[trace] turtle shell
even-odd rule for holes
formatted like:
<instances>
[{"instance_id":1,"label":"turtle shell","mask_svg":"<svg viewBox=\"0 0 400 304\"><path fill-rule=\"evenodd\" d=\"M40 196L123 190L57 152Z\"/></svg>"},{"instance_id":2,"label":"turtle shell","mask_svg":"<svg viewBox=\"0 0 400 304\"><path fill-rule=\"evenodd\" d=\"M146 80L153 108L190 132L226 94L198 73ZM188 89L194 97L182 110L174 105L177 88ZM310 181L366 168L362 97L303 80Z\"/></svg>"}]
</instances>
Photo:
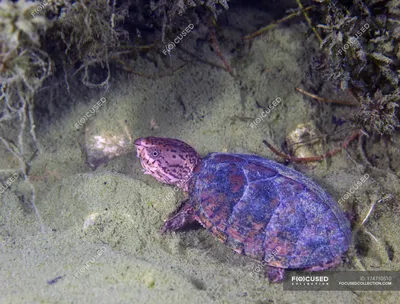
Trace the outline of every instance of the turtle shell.
<instances>
[{"instance_id":1,"label":"turtle shell","mask_svg":"<svg viewBox=\"0 0 400 304\"><path fill-rule=\"evenodd\" d=\"M350 224L340 208L321 187L300 173L275 162L253 155L211 153L202 160L189 184L189 196L198 221L221 241L239 253L246 255L274 267L300 269L326 264L332 261L346 251L351 240Z\"/></svg>"}]
</instances>

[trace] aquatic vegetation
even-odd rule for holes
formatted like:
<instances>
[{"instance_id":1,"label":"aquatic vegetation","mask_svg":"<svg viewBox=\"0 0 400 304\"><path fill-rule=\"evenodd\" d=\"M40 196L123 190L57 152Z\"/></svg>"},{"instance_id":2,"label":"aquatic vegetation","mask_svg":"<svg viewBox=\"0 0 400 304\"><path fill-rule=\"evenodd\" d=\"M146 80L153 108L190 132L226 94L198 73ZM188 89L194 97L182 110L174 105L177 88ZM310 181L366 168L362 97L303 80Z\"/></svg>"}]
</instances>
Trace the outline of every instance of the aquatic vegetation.
<instances>
[{"instance_id":1,"label":"aquatic vegetation","mask_svg":"<svg viewBox=\"0 0 400 304\"><path fill-rule=\"evenodd\" d=\"M150 3L150 7L153 12L162 20L161 41L165 44L166 42L165 38L167 33L173 30L175 22L176 17L182 16L188 9L193 8L197 6L205 6L208 10L209 13L210 11L216 20L218 12L216 4L219 4L227 10L229 8L228 4L228 0L181 0L169 1L161 0L157 2L151 1ZM233 74L229 66L220 52L214 32L210 29L211 36L213 41L213 45L218 55L222 60L225 66L227 71L231 74ZM192 9L190 16L195 17L195 19L200 21L202 17L202 13L199 14L194 13ZM207 11L203 13L206 17ZM188 22L191 23L192 21Z\"/></svg>"},{"instance_id":2,"label":"aquatic vegetation","mask_svg":"<svg viewBox=\"0 0 400 304\"><path fill-rule=\"evenodd\" d=\"M354 90L362 104L357 122L368 131L372 133L389 134L399 127L398 113L399 97L398 99L400 71L400 33L398 25L400 21L400 3L396 1L356 1L354 5L348 7L337 2L325 1L319 1L324 3L320 10L324 15L324 23L318 26L323 29L325 36L320 46L329 53L328 61L329 71L328 80L340 83L340 87L344 90L350 88Z\"/></svg>"},{"instance_id":3,"label":"aquatic vegetation","mask_svg":"<svg viewBox=\"0 0 400 304\"><path fill-rule=\"evenodd\" d=\"M244 36L242 40L250 40L275 27L279 24L303 13L304 17L320 43L321 48L326 54L326 81L335 83L343 90L352 90L362 104L359 113L353 120L357 125L372 133L382 134L389 134L399 127L398 110L399 101L397 97L399 88L400 68L400 31L398 25L400 21L400 1L378 1L374 0L347 2L316 0L321 5L304 7L299 0L297 2L299 10L250 34ZM301 92L322 101L329 102L334 102L300 90L295 88ZM308 15L311 10L317 10L317 14L313 14L312 18ZM323 32L322 39L314 24ZM377 115L375 110L381 108L383 113Z\"/></svg>"},{"instance_id":4,"label":"aquatic vegetation","mask_svg":"<svg viewBox=\"0 0 400 304\"><path fill-rule=\"evenodd\" d=\"M206 1L200 0L180 0L170 1L160 0L156 3L155 1L150 1L150 6L153 11L159 10L167 13L168 17L171 19L176 15L180 15L184 14L187 9L195 7L199 5L203 5L209 9L216 17L217 11L216 4L220 4L222 6L226 9L230 8L229 7L227 2L230 0L204 0Z\"/></svg>"},{"instance_id":5,"label":"aquatic vegetation","mask_svg":"<svg viewBox=\"0 0 400 304\"><path fill-rule=\"evenodd\" d=\"M25 99L29 103L34 93L42 84L44 80L51 72L52 63L47 53L41 49L40 38L45 32L50 25L50 21L41 16L33 17L31 15L32 10L37 6L31 2L20 1L15 3L7 1L0 4L0 77L2 92L3 119L10 117L15 112L17 105L20 101L16 89L21 94L26 93Z\"/></svg>"},{"instance_id":6,"label":"aquatic vegetation","mask_svg":"<svg viewBox=\"0 0 400 304\"><path fill-rule=\"evenodd\" d=\"M395 127L399 125L399 120L396 115L397 108L399 107L400 97L400 90L398 89L393 93L395 94L383 95L380 90L376 91L372 99L368 93L362 100L361 110L359 116L360 123L364 126L367 131L372 132L376 132L382 135L391 133L395 131Z\"/></svg>"},{"instance_id":7,"label":"aquatic vegetation","mask_svg":"<svg viewBox=\"0 0 400 304\"><path fill-rule=\"evenodd\" d=\"M58 54L64 54L59 60L67 71L72 69L73 74L83 71L82 83L89 87L98 88L106 87L110 79L110 57L112 52L118 49L121 37L126 39L129 35L126 31L119 26L128 14L128 5L122 5L117 8L115 0L111 6L109 1L99 0L93 1L62 1L61 12L56 21L53 28L46 34L54 44L48 46L56 49ZM98 66L106 70L105 79L93 81L90 68ZM74 67L78 64L78 68Z\"/></svg>"},{"instance_id":8,"label":"aquatic vegetation","mask_svg":"<svg viewBox=\"0 0 400 304\"><path fill-rule=\"evenodd\" d=\"M27 185L30 193L25 196L30 197L30 203L40 223L41 219L35 204L35 189L28 177L28 163L37 148L37 143L33 116L34 104L34 95L43 82L52 72L52 62L47 53L41 49L40 38L50 25L49 21L41 16L33 17L31 13L38 5L31 2L20 1L16 2L7 1L0 3L0 102L0 126L2 130L0 140L6 148L18 162L20 168L12 168L23 176L23 180Z\"/></svg>"}]
</instances>

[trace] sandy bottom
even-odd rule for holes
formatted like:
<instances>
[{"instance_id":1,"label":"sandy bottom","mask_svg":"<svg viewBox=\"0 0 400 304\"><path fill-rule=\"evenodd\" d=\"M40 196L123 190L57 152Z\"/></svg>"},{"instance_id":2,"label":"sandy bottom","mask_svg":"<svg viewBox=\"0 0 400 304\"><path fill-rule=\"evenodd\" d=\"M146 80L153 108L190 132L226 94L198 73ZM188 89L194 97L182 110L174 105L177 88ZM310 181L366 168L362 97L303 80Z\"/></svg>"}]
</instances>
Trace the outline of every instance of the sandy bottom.
<instances>
[{"instance_id":1,"label":"sandy bottom","mask_svg":"<svg viewBox=\"0 0 400 304\"><path fill-rule=\"evenodd\" d=\"M164 76L154 79L115 73L108 90L94 93L81 86L60 97L58 104L72 104L68 108L56 107L51 111L51 119L38 117L37 124L40 152L32 164L31 179L37 190L36 205L41 215L44 233L40 232L40 223L33 212L23 205L16 184L1 195L0 224L0 303L281 303L396 303L399 294L395 292L285 292L281 284L270 284L264 276L255 272L255 262L234 253L201 228L162 236L158 232L164 220L179 204L184 195L143 175L131 143L136 137L155 136L179 138L190 144L203 156L213 151L257 154L272 159L278 158L261 143L265 139L280 148L286 137L301 124L311 123L320 134L335 135L310 148L326 150L342 142L349 133L349 125L335 126L331 117L349 118L356 111L339 105L319 104L294 91L294 87L313 88L326 97L336 93L319 79L309 65L317 48L314 40L305 38L307 28L300 26L273 30L262 38L254 40L250 49L234 58L226 55L236 73L235 79L225 71L197 61L177 49L170 52L171 56L158 60L158 69L148 61L135 61L135 69L149 74L164 70ZM371 139L367 143L367 157L374 158L374 168L368 167L359 157L356 143L349 146L348 153L343 152L328 160L309 166L290 165L313 179L330 193L353 218L352 223L355 228L366 215L371 205L386 195L393 198L376 205L369 219L354 236L354 242L339 270L400 270L399 195L400 155L393 145ZM94 152L96 135L110 141L121 139L120 156L107 162L98 158L98 168L88 167L86 151ZM75 125L92 106L103 97L107 99L97 112L77 130ZM350 187L366 174L370 176L354 193L343 199ZM258 124L254 121L278 97L282 100ZM207 60L222 64L205 43L201 50Z\"/></svg>"}]
</instances>

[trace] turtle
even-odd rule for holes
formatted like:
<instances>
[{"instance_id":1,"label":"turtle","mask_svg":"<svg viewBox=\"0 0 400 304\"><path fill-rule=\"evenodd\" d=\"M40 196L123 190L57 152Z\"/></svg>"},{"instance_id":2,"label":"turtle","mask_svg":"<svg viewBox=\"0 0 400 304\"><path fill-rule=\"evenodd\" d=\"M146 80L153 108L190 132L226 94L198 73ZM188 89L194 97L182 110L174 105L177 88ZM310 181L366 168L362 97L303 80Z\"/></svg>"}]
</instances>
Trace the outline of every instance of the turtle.
<instances>
[{"instance_id":1,"label":"turtle","mask_svg":"<svg viewBox=\"0 0 400 304\"><path fill-rule=\"evenodd\" d=\"M271 282L279 282L284 280L284 270L296 270L317 271L333 267L340 263L342 256L347 250L351 241L351 230L349 221L337 203L321 187L301 173L282 164L256 155L212 152L203 158L189 145L179 139L153 137L137 138L134 143L144 174L149 174L160 182L177 186L187 193L187 198L181 205L164 223L160 233L177 230L192 222L198 222L220 241L238 253L249 257L265 266L266 275Z\"/></svg>"}]
</instances>

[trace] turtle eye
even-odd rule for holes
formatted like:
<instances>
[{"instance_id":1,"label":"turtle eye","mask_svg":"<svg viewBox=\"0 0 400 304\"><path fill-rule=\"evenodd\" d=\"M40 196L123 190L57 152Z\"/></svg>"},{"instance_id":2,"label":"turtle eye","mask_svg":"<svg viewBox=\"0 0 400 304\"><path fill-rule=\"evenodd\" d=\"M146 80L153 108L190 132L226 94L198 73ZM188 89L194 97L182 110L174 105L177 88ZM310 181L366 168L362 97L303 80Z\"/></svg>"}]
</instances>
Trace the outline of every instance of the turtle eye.
<instances>
[{"instance_id":1,"label":"turtle eye","mask_svg":"<svg viewBox=\"0 0 400 304\"><path fill-rule=\"evenodd\" d=\"M150 152L150 156L154 159L158 158L160 155L160 151L157 149L152 149Z\"/></svg>"}]
</instances>

